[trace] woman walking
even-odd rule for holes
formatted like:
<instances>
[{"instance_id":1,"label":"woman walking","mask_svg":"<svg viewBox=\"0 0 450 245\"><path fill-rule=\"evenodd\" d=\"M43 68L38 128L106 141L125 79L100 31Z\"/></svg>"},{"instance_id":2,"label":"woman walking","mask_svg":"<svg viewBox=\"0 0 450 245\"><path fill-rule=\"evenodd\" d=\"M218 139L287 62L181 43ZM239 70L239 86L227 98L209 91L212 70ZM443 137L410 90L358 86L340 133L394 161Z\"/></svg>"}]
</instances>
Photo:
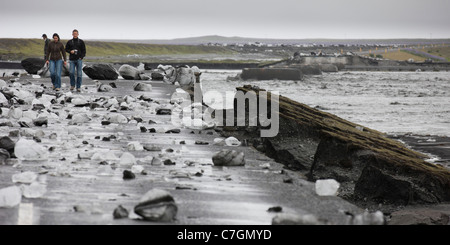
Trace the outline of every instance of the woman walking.
<instances>
[{"instance_id":1,"label":"woman walking","mask_svg":"<svg viewBox=\"0 0 450 245\"><path fill-rule=\"evenodd\" d=\"M64 65L66 65L66 56L64 46L60 41L60 37L57 33L53 33L53 41L49 43L47 52L46 56L47 58L46 63L49 64L49 68L51 76L53 87L56 91L60 91L61 86L61 82L62 64L64 59Z\"/></svg>"}]
</instances>

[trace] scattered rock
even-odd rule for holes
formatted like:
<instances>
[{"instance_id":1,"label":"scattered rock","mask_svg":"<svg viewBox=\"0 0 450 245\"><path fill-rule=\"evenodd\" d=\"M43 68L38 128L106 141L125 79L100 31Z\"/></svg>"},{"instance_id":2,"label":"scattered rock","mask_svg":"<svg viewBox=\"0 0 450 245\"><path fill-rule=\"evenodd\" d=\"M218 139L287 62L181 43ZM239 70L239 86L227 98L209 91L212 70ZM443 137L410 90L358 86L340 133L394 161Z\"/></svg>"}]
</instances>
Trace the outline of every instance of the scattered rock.
<instances>
[{"instance_id":1,"label":"scattered rock","mask_svg":"<svg viewBox=\"0 0 450 245\"><path fill-rule=\"evenodd\" d=\"M19 122L20 127L25 128L30 128L30 126L28 125L29 124L23 121L19 121L18 124Z\"/></svg>"},{"instance_id":2,"label":"scattered rock","mask_svg":"<svg viewBox=\"0 0 450 245\"><path fill-rule=\"evenodd\" d=\"M104 84L100 84L97 89L98 92L109 92L113 90L113 87L109 85Z\"/></svg>"},{"instance_id":3,"label":"scattered rock","mask_svg":"<svg viewBox=\"0 0 450 245\"><path fill-rule=\"evenodd\" d=\"M102 161L98 164L101 165L108 165L110 164L106 161Z\"/></svg>"},{"instance_id":4,"label":"scattered rock","mask_svg":"<svg viewBox=\"0 0 450 245\"><path fill-rule=\"evenodd\" d=\"M147 102L151 102L154 100L152 99L146 95L142 95L137 99L142 100ZM151 119L150 121L152 121Z\"/></svg>"},{"instance_id":5,"label":"scattered rock","mask_svg":"<svg viewBox=\"0 0 450 245\"><path fill-rule=\"evenodd\" d=\"M234 137L227 137L229 138L225 139L225 144L228 146L240 146L241 144L241 142L237 139Z\"/></svg>"},{"instance_id":6,"label":"scattered rock","mask_svg":"<svg viewBox=\"0 0 450 245\"><path fill-rule=\"evenodd\" d=\"M142 147L147 151L161 151L162 149L161 147L154 145L146 145Z\"/></svg>"},{"instance_id":7,"label":"scattered rock","mask_svg":"<svg viewBox=\"0 0 450 245\"><path fill-rule=\"evenodd\" d=\"M13 130L9 132L9 137L19 137L19 135L20 131L18 130Z\"/></svg>"},{"instance_id":8,"label":"scattered rock","mask_svg":"<svg viewBox=\"0 0 450 245\"><path fill-rule=\"evenodd\" d=\"M142 118L137 116L133 116L132 119L133 120L134 120L139 123L142 123L143 121L143 119Z\"/></svg>"},{"instance_id":9,"label":"scattered rock","mask_svg":"<svg viewBox=\"0 0 450 245\"><path fill-rule=\"evenodd\" d=\"M209 143L204 141L197 140L196 142L195 140L195 144L198 145L209 145Z\"/></svg>"},{"instance_id":10,"label":"scattered rock","mask_svg":"<svg viewBox=\"0 0 450 245\"><path fill-rule=\"evenodd\" d=\"M171 129L165 132L166 133L173 133L177 134L181 132L181 130L179 129Z\"/></svg>"},{"instance_id":11,"label":"scattered rock","mask_svg":"<svg viewBox=\"0 0 450 245\"><path fill-rule=\"evenodd\" d=\"M317 195L322 196L336 196L338 192L340 185L336 180L332 179L326 179L324 180L317 180L315 184L315 190Z\"/></svg>"},{"instance_id":12,"label":"scattered rock","mask_svg":"<svg viewBox=\"0 0 450 245\"><path fill-rule=\"evenodd\" d=\"M14 126L11 121L8 121L4 122L0 122L0 127L14 127Z\"/></svg>"},{"instance_id":13,"label":"scattered rock","mask_svg":"<svg viewBox=\"0 0 450 245\"><path fill-rule=\"evenodd\" d=\"M242 152L238 152L234 150L233 150L224 149L219 152L215 153L212 158L213 162L215 166L241 166L245 165L244 153Z\"/></svg>"},{"instance_id":14,"label":"scattered rock","mask_svg":"<svg viewBox=\"0 0 450 245\"><path fill-rule=\"evenodd\" d=\"M278 206L274 206L276 207L271 207L266 211L269 212L282 212L282 207Z\"/></svg>"},{"instance_id":15,"label":"scattered rock","mask_svg":"<svg viewBox=\"0 0 450 245\"><path fill-rule=\"evenodd\" d=\"M144 220L153 221L169 222L173 221L177 213L178 209L172 196L166 191L158 189L152 189L145 194L141 199L138 205L135 206L134 211L137 214L141 216Z\"/></svg>"},{"instance_id":16,"label":"scattered rock","mask_svg":"<svg viewBox=\"0 0 450 245\"><path fill-rule=\"evenodd\" d=\"M138 69L127 64L123 64L119 69L119 73L124 79L129 80L140 80L140 78L139 74L141 73Z\"/></svg>"},{"instance_id":17,"label":"scattered rock","mask_svg":"<svg viewBox=\"0 0 450 245\"><path fill-rule=\"evenodd\" d=\"M283 181L283 183L291 183L289 184L293 183L293 179L291 178L284 178Z\"/></svg>"},{"instance_id":18,"label":"scattered rock","mask_svg":"<svg viewBox=\"0 0 450 245\"><path fill-rule=\"evenodd\" d=\"M45 109L45 106L42 104L33 104L32 109L34 111L40 111Z\"/></svg>"},{"instance_id":19,"label":"scattered rock","mask_svg":"<svg viewBox=\"0 0 450 245\"><path fill-rule=\"evenodd\" d=\"M121 205L120 205L113 211L113 215L114 219L117 219L128 218L129 214L128 210L126 209Z\"/></svg>"},{"instance_id":20,"label":"scattered rock","mask_svg":"<svg viewBox=\"0 0 450 245\"><path fill-rule=\"evenodd\" d=\"M151 79L153 80L160 81L164 80L164 72L160 70L153 70L151 74Z\"/></svg>"},{"instance_id":21,"label":"scattered rock","mask_svg":"<svg viewBox=\"0 0 450 245\"><path fill-rule=\"evenodd\" d=\"M38 143L41 143L42 141L39 137L35 136L33 136L33 140Z\"/></svg>"},{"instance_id":22,"label":"scattered rock","mask_svg":"<svg viewBox=\"0 0 450 245\"><path fill-rule=\"evenodd\" d=\"M39 126L48 125L48 119L45 117L40 117L38 118L33 120L33 123L35 126Z\"/></svg>"},{"instance_id":23,"label":"scattered rock","mask_svg":"<svg viewBox=\"0 0 450 245\"><path fill-rule=\"evenodd\" d=\"M177 163L172 161L173 160L167 159L162 163L165 165L174 165Z\"/></svg>"},{"instance_id":24,"label":"scattered rock","mask_svg":"<svg viewBox=\"0 0 450 245\"><path fill-rule=\"evenodd\" d=\"M36 58L28 58L21 61L21 63L22 67L30 74L37 74L38 71L45 65L45 61L44 59Z\"/></svg>"},{"instance_id":25,"label":"scattered rock","mask_svg":"<svg viewBox=\"0 0 450 245\"><path fill-rule=\"evenodd\" d=\"M9 137L5 136L0 138L0 148L7 150L11 155L14 151L15 146L15 142L10 139ZM20 131L14 131L18 133ZM16 138L18 136L17 134Z\"/></svg>"},{"instance_id":26,"label":"scattered rock","mask_svg":"<svg viewBox=\"0 0 450 245\"><path fill-rule=\"evenodd\" d=\"M12 156L10 154L6 149L0 148L0 165L5 165L7 160L8 159Z\"/></svg>"},{"instance_id":27,"label":"scattered rock","mask_svg":"<svg viewBox=\"0 0 450 245\"><path fill-rule=\"evenodd\" d=\"M83 67L83 72L90 78L96 80L94 79L101 80L115 80L118 78L118 74L116 70L109 64L94 64L92 65L87 65Z\"/></svg>"},{"instance_id":28,"label":"scattered rock","mask_svg":"<svg viewBox=\"0 0 450 245\"><path fill-rule=\"evenodd\" d=\"M170 115L172 114L172 110L170 109L164 108L160 108L156 110L156 114L159 115Z\"/></svg>"},{"instance_id":29,"label":"scattered rock","mask_svg":"<svg viewBox=\"0 0 450 245\"><path fill-rule=\"evenodd\" d=\"M225 139L219 138L215 138L213 142L213 146L214 145L224 146L225 144Z\"/></svg>"},{"instance_id":30,"label":"scattered rock","mask_svg":"<svg viewBox=\"0 0 450 245\"><path fill-rule=\"evenodd\" d=\"M128 170L124 170L123 173L123 179L126 180L135 179L135 174L132 172Z\"/></svg>"},{"instance_id":31,"label":"scattered rock","mask_svg":"<svg viewBox=\"0 0 450 245\"><path fill-rule=\"evenodd\" d=\"M150 80L151 78L151 77L145 74L142 73L140 74L139 75L140 80Z\"/></svg>"},{"instance_id":32,"label":"scattered rock","mask_svg":"<svg viewBox=\"0 0 450 245\"><path fill-rule=\"evenodd\" d=\"M134 91L152 91L152 86L150 84L140 83L136 83L134 86Z\"/></svg>"}]
</instances>

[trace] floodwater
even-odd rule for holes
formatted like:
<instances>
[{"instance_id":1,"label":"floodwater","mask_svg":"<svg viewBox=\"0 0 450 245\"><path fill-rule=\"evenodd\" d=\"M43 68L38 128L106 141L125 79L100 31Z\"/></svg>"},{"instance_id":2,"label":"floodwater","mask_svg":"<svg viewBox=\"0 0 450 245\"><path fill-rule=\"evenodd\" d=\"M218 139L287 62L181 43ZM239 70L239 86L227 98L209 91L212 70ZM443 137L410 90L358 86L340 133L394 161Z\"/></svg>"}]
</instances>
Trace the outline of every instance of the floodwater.
<instances>
[{"instance_id":1,"label":"floodwater","mask_svg":"<svg viewBox=\"0 0 450 245\"><path fill-rule=\"evenodd\" d=\"M234 88L248 84L253 85L269 91L278 91L281 95L320 110L328 112L355 123L389 134L404 134L409 133L423 135L428 135L450 136L450 72L348 72L328 73L318 76L306 76L303 81L282 81L278 80L256 81L234 81L226 77L235 77L241 70L205 70L201 78L205 98L213 91L217 91L223 95L228 94L227 107L232 105Z\"/></svg>"}]
</instances>

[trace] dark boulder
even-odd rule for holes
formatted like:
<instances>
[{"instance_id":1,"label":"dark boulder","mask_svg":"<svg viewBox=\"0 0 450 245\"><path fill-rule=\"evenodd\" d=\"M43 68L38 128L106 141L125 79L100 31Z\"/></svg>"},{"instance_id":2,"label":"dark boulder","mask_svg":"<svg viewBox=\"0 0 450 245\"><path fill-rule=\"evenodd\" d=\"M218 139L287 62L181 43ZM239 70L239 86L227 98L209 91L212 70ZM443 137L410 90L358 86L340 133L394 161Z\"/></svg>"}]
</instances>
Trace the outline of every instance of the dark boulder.
<instances>
[{"instance_id":1,"label":"dark boulder","mask_svg":"<svg viewBox=\"0 0 450 245\"><path fill-rule=\"evenodd\" d=\"M40 58L28 58L21 61L21 63L22 67L30 74L37 74L37 73L45 64L45 60Z\"/></svg>"},{"instance_id":2,"label":"dark boulder","mask_svg":"<svg viewBox=\"0 0 450 245\"><path fill-rule=\"evenodd\" d=\"M114 219L118 219L127 218L129 215L129 213L127 209L120 205L113 211L113 215Z\"/></svg>"},{"instance_id":3,"label":"dark boulder","mask_svg":"<svg viewBox=\"0 0 450 245\"><path fill-rule=\"evenodd\" d=\"M39 126L48 125L48 119L45 117L40 117L38 118L37 118L33 120L33 124L36 126Z\"/></svg>"},{"instance_id":4,"label":"dark boulder","mask_svg":"<svg viewBox=\"0 0 450 245\"><path fill-rule=\"evenodd\" d=\"M117 72L111 65L107 64L94 64L92 65L87 65L83 68L83 72L90 78L92 79L103 80L115 80L119 77Z\"/></svg>"},{"instance_id":5,"label":"dark boulder","mask_svg":"<svg viewBox=\"0 0 450 245\"><path fill-rule=\"evenodd\" d=\"M153 70L151 73L151 79L154 80L162 81L164 79L165 75L164 71L157 69L158 70Z\"/></svg>"},{"instance_id":6,"label":"dark boulder","mask_svg":"<svg viewBox=\"0 0 450 245\"><path fill-rule=\"evenodd\" d=\"M119 69L119 73L124 79L129 80L141 80L140 73L141 75L141 71L140 71L136 68L130 65L126 64L123 64Z\"/></svg>"},{"instance_id":7,"label":"dark boulder","mask_svg":"<svg viewBox=\"0 0 450 245\"><path fill-rule=\"evenodd\" d=\"M3 149L7 150L10 154L14 154L15 142L8 137L6 136L0 138L0 148Z\"/></svg>"},{"instance_id":8,"label":"dark boulder","mask_svg":"<svg viewBox=\"0 0 450 245\"><path fill-rule=\"evenodd\" d=\"M147 70L152 70L151 64L147 63L144 63L144 69Z\"/></svg>"}]
</instances>

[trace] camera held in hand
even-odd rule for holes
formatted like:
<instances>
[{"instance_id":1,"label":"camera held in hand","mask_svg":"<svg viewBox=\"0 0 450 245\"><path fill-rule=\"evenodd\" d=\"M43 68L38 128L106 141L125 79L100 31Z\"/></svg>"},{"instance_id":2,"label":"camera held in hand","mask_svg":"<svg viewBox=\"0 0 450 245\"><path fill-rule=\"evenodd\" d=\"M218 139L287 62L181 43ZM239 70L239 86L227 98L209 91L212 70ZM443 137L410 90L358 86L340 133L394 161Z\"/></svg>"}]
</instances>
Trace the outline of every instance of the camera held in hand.
<instances>
[{"instance_id":1,"label":"camera held in hand","mask_svg":"<svg viewBox=\"0 0 450 245\"><path fill-rule=\"evenodd\" d=\"M78 54L78 50L76 49L72 50L75 52L72 54L77 55Z\"/></svg>"}]
</instances>

